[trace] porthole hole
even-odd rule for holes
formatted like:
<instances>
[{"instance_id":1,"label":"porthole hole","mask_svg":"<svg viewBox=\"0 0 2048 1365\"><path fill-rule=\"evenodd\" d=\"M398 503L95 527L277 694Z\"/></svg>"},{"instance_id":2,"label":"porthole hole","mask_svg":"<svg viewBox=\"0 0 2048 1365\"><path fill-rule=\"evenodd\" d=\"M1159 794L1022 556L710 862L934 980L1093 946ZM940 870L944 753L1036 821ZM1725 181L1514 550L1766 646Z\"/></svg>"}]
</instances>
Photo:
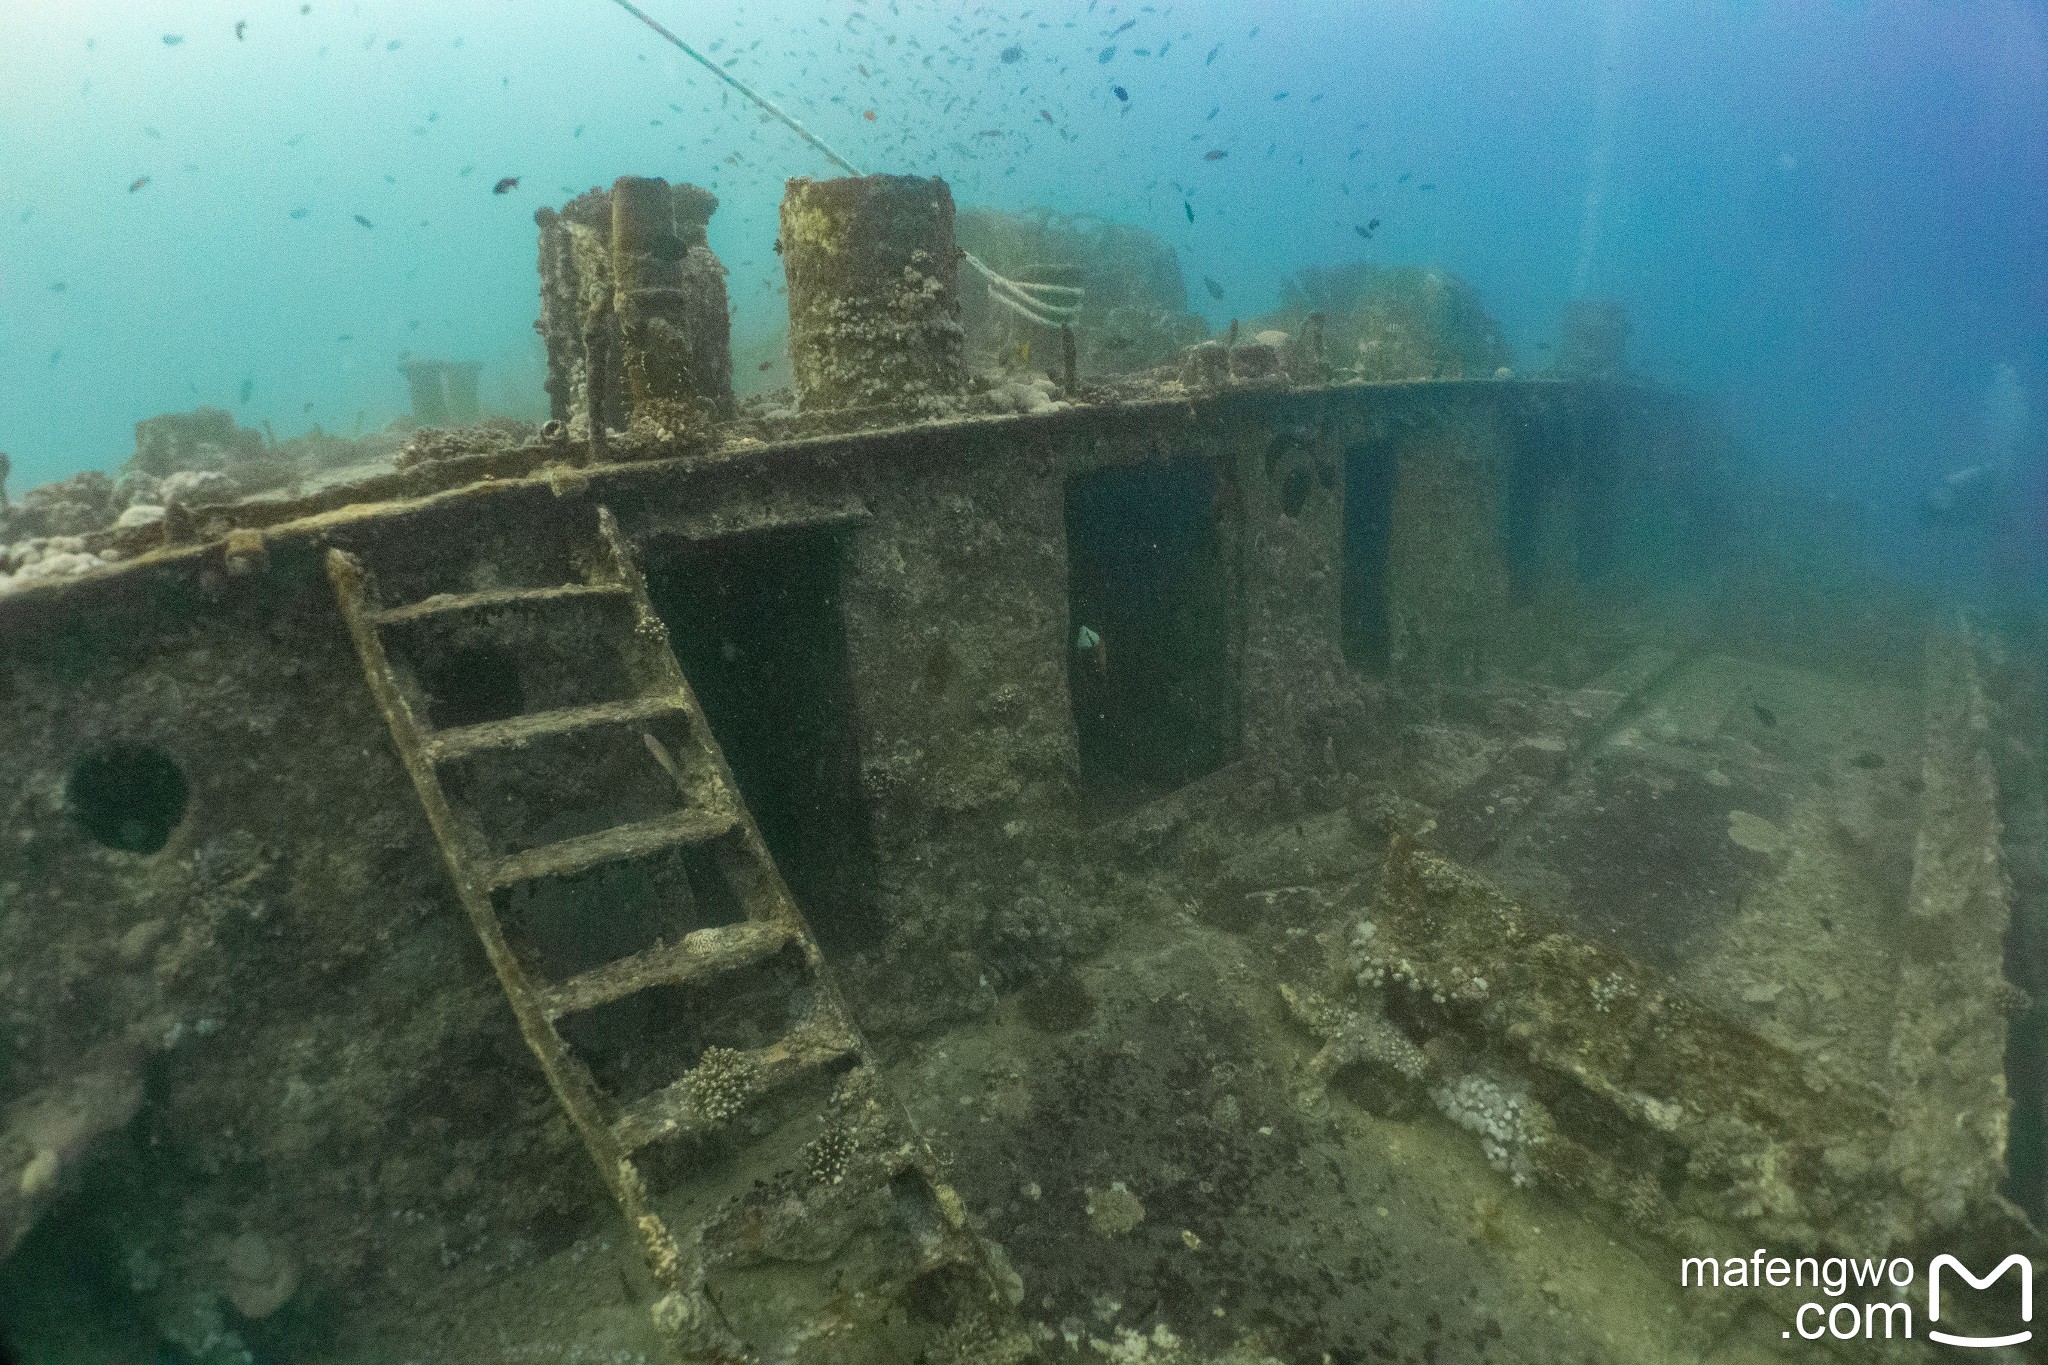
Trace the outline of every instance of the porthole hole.
<instances>
[{"instance_id":1,"label":"porthole hole","mask_svg":"<svg viewBox=\"0 0 2048 1365\"><path fill-rule=\"evenodd\" d=\"M67 799L75 818L86 833L102 846L147 855L161 850L184 817L189 795L187 782L178 764L162 750L145 745L117 744L99 748L79 758L67 782Z\"/></svg>"}]
</instances>

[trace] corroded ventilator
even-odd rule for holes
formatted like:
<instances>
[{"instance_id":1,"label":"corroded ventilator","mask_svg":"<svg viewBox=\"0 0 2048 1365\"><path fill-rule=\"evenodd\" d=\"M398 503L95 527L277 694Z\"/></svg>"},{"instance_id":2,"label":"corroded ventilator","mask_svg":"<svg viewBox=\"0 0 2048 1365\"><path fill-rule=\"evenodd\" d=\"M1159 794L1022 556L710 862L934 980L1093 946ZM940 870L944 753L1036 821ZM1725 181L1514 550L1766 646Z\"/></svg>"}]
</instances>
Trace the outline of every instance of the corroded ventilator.
<instances>
[{"instance_id":1,"label":"corroded ventilator","mask_svg":"<svg viewBox=\"0 0 2048 1365\"><path fill-rule=\"evenodd\" d=\"M971 253L962 251L959 258L986 280L991 297L1029 321L1053 329L1079 321L1085 291L1076 287L1020 281L1001 275ZM798 137L850 176L863 177L867 175L785 112L675 35L629 0L613 1L728 86L792 130Z\"/></svg>"}]
</instances>

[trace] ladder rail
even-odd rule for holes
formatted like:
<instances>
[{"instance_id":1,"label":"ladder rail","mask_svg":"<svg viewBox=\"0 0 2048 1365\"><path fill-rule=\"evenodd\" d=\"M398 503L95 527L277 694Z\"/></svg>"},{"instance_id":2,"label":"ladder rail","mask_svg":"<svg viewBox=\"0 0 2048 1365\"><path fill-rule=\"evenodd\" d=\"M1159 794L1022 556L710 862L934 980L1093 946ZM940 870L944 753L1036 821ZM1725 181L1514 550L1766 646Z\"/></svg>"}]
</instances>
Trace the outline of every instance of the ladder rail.
<instances>
[{"instance_id":1,"label":"ladder rail","mask_svg":"<svg viewBox=\"0 0 2048 1365\"><path fill-rule=\"evenodd\" d=\"M797 948L803 962L804 1005L773 1043L738 1054L750 1077L742 1103L749 1103L803 1076L844 1066L879 1077L880 1067L829 970L816 938L771 854L651 600L636 556L610 508L598 505L595 556L583 564L587 582L546 589L440 595L387 610L365 565L339 547L329 548L327 568L346 627L461 902L514 1014L518 1028L609 1192L632 1226L661 1297L654 1315L665 1336L695 1359L739 1360L745 1350L724 1331L702 1285L706 1266L696 1250L687 1253L652 1207L635 1153L654 1141L717 1130L728 1115L704 1110L694 1065L651 1093L634 1097L605 1095L555 1022L663 985L693 986ZM625 701L564 708L444 731L423 724L393 665L381 631L456 611L583 600L623 594L632 613L629 665L637 695ZM497 890L532 879L559 877L681 846L706 850L744 915L731 925L695 930L559 982L538 980L512 950L494 898ZM669 817L633 822L508 857L494 857L473 812L459 811L442 782L443 766L477 756L515 751L544 736L578 733L606 724L639 730L653 758L675 780L679 806ZM933 1187L948 1231L988 1283L991 1306L1002 1302L1001 1279L987 1244L969 1228L957 1195L937 1181L937 1161L901 1104L891 1104L891 1124L905 1139L888 1169L917 1168ZM678 752L672 755L645 725L668 717L682 720Z\"/></svg>"},{"instance_id":2,"label":"ladder rail","mask_svg":"<svg viewBox=\"0 0 2048 1365\"><path fill-rule=\"evenodd\" d=\"M438 843L459 898L512 1009L521 1035L541 1066L546 1079L596 1165L608 1191L635 1221L644 1214L644 1190L625 1167L624 1157L603 1114L593 1079L548 1018L542 996L509 945L480 869L490 864L482 849L472 848L476 836L454 815L412 707L399 686L382 639L365 569L354 557L335 547L328 552L327 567L344 619L362 663L367 680Z\"/></svg>"},{"instance_id":3,"label":"ladder rail","mask_svg":"<svg viewBox=\"0 0 2048 1365\"><path fill-rule=\"evenodd\" d=\"M773 920L792 928L824 995L847 1029L854 1032L851 1016L831 982L814 934L781 875L747 803L739 798L739 786L721 746L716 743L694 691L672 645L666 625L652 605L638 560L610 508L599 506L599 536L607 555L609 571L626 591L633 606L636 633L646 639L663 687L683 698L694 721L689 733L690 767L712 775L714 787L727 798L734 814L750 878L757 883ZM737 888L751 913L756 898ZM860 1045L864 1059L868 1055L864 1038Z\"/></svg>"}]
</instances>

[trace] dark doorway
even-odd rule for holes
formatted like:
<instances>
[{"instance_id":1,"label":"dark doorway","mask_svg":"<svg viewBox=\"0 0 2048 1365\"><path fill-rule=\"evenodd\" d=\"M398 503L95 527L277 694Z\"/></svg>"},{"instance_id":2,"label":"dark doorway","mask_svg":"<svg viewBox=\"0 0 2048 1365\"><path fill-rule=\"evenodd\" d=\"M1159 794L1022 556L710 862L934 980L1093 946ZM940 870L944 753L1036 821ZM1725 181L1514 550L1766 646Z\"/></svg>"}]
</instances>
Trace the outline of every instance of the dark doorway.
<instances>
[{"instance_id":1,"label":"dark doorway","mask_svg":"<svg viewBox=\"0 0 2048 1365\"><path fill-rule=\"evenodd\" d=\"M1222 494L1215 461L1204 456L1099 470L1067 481L1065 504L1069 592L1069 676L1085 790L1096 804L1114 808L1149 799L1224 765L1238 745L1238 713L1231 652L1230 582L1219 525Z\"/></svg>"},{"instance_id":2,"label":"dark doorway","mask_svg":"<svg viewBox=\"0 0 2048 1365\"><path fill-rule=\"evenodd\" d=\"M1343 521L1343 577L1340 609L1343 651L1348 663L1374 673L1385 673L1391 662L1391 638L1388 572L1397 470L1396 446L1390 439L1352 444L1346 448Z\"/></svg>"},{"instance_id":3,"label":"dark doorway","mask_svg":"<svg viewBox=\"0 0 2048 1365\"><path fill-rule=\"evenodd\" d=\"M873 901L874 858L859 780L859 754L852 721L852 688L839 612L841 549L830 530L805 530L716 542L650 545L645 553L650 596L774 859L827 951L870 946L880 931Z\"/></svg>"}]
</instances>

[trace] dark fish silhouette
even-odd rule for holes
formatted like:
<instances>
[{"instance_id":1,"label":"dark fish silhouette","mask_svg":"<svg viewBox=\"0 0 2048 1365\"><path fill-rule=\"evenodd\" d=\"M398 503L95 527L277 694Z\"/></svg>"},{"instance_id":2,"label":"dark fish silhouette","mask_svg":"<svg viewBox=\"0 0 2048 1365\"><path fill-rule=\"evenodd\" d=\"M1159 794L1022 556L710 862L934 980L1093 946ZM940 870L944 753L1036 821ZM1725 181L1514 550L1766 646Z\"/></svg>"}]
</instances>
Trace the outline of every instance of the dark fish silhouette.
<instances>
[{"instance_id":1,"label":"dark fish silhouette","mask_svg":"<svg viewBox=\"0 0 2048 1365\"><path fill-rule=\"evenodd\" d=\"M1127 90L1120 85L1112 86L1112 91L1119 102L1127 102L1129 98Z\"/></svg>"},{"instance_id":2,"label":"dark fish silhouette","mask_svg":"<svg viewBox=\"0 0 2048 1365\"><path fill-rule=\"evenodd\" d=\"M1397 183L1407 183L1412 177L1413 172L1403 172L1397 179Z\"/></svg>"},{"instance_id":3,"label":"dark fish silhouette","mask_svg":"<svg viewBox=\"0 0 2048 1365\"><path fill-rule=\"evenodd\" d=\"M175 46L181 44L184 36L175 34L165 34L162 38L163 44L167 46Z\"/></svg>"},{"instance_id":4,"label":"dark fish silhouette","mask_svg":"<svg viewBox=\"0 0 2048 1365\"><path fill-rule=\"evenodd\" d=\"M147 186L150 182L150 177L147 175L142 175L132 182L128 189L131 194L140 190Z\"/></svg>"},{"instance_id":5,"label":"dark fish silhouette","mask_svg":"<svg viewBox=\"0 0 2048 1365\"><path fill-rule=\"evenodd\" d=\"M1040 114L1041 118L1048 124L1053 124L1055 120L1048 110L1041 109Z\"/></svg>"},{"instance_id":6,"label":"dark fish silhouette","mask_svg":"<svg viewBox=\"0 0 2048 1365\"><path fill-rule=\"evenodd\" d=\"M1766 727L1774 727L1777 723L1777 718L1771 710L1759 704L1753 704L1752 709L1758 720Z\"/></svg>"},{"instance_id":7,"label":"dark fish silhouette","mask_svg":"<svg viewBox=\"0 0 2048 1365\"><path fill-rule=\"evenodd\" d=\"M1184 208L1188 221L1192 224L1195 220L1195 214L1191 202L1184 201Z\"/></svg>"},{"instance_id":8,"label":"dark fish silhouette","mask_svg":"<svg viewBox=\"0 0 2048 1365\"><path fill-rule=\"evenodd\" d=\"M1372 234L1380 224L1380 220L1375 218L1365 225L1355 225L1354 231L1362 238L1370 240Z\"/></svg>"},{"instance_id":9,"label":"dark fish silhouette","mask_svg":"<svg viewBox=\"0 0 2048 1365\"><path fill-rule=\"evenodd\" d=\"M1013 45L1001 50L1000 59L1004 64L1013 64L1019 62L1024 57L1024 51L1020 45Z\"/></svg>"},{"instance_id":10,"label":"dark fish silhouette","mask_svg":"<svg viewBox=\"0 0 2048 1365\"><path fill-rule=\"evenodd\" d=\"M774 364L774 360L763 360L758 366L758 370L764 372L770 369Z\"/></svg>"},{"instance_id":11,"label":"dark fish silhouette","mask_svg":"<svg viewBox=\"0 0 2048 1365\"><path fill-rule=\"evenodd\" d=\"M1204 66L1212 64L1219 52L1222 45L1219 43L1209 51L1205 59Z\"/></svg>"},{"instance_id":12,"label":"dark fish silhouette","mask_svg":"<svg viewBox=\"0 0 2048 1365\"><path fill-rule=\"evenodd\" d=\"M1216 161L1225 158L1228 154L1227 150L1219 149L1215 149L1206 153L1204 157L1206 161Z\"/></svg>"},{"instance_id":13,"label":"dark fish silhouette","mask_svg":"<svg viewBox=\"0 0 2048 1365\"><path fill-rule=\"evenodd\" d=\"M495 184L492 192L496 195L504 195L519 185L521 178L514 176L500 178Z\"/></svg>"},{"instance_id":14,"label":"dark fish silhouette","mask_svg":"<svg viewBox=\"0 0 2048 1365\"><path fill-rule=\"evenodd\" d=\"M253 391L253 379L245 378L241 383L239 391L239 400L243 405L248 403Z\"/></svg>"},{"instance_id":15,"label":"dark fish silhouette","mask_svg":"<svg viewBox=\"0 0 2048 1365\"><path fill-rule=\"evenodd\" d=\"M247 24L247 20L238 20L234 26L235 35L238 41L245 41L244 37Z\"/></svg>"},{"instance_id":16,"label":"dark fish silhouette","mask_svg":"<svg viewBox=\"0 0 2048 1365\"><path fill-rule=\"evenodd\" d=\"M1219 301L1225 298L1225 292L1218 282L1211 277L1204 276L1204 285L1212 298Z\"/></svg>"},{"instance_id":17,"label":"dark fish silhouette","mask_svg":"<svg viewBox=\"0 0 2048 1365\"><path fill-rule=\"evenodd\" d=\"M373 228L374 224L363 215L359 213L353 215L354 221L367 229Z\"/></svg>"},{"instance_id":18,"label":"dark fish silhouette","mask_svg":"<svg viewBox=\"0 0 2048 1365\"><path fill-rule=\"evenodd\" d=\"M1098 64L1108 64L1114 57L1117 49L1115 45L1110 45L1101 50L1098 56Z\"/></svg>"},{"instance_id":19,"label":"dark fish silhouette","mask_svg":"<svg viewBox=\"0 0 2048 1365\"><path fill-rule=\"evenodd\" d=\"M309 210L302 207L291 210L289 214L291 218L296 220L305 218L308 214Z\"/></svg>"}]
</instances>

